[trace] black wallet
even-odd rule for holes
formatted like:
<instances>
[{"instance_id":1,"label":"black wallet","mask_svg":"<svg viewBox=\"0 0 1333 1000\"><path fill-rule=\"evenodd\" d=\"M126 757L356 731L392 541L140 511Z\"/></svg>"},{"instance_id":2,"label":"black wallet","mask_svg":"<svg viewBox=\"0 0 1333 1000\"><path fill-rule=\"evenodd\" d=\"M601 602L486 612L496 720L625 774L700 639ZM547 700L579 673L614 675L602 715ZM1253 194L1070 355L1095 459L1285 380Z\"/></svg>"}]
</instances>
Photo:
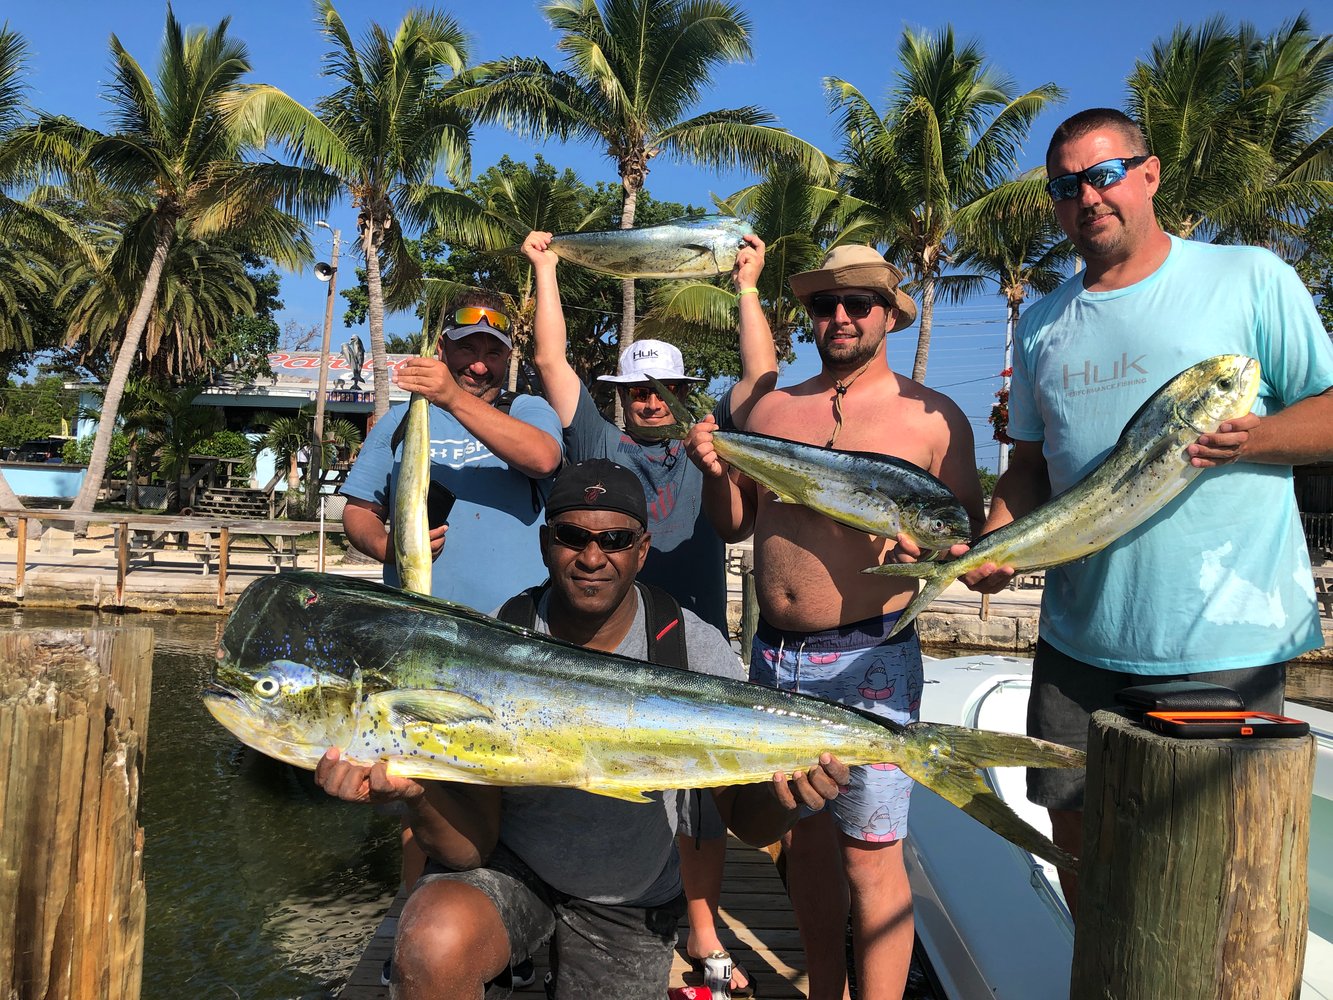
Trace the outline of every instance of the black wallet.
<instances>
[{"instance_id":1,"label":"black wallet","mask_svg":"<svg viewBox=\"0 0 1333 1000\"><path fill-rule=\"evenodd\" d=\"M1118 691L1116 695L1117 700L1129 708L1138 712L1161 711L1236 711L1245 709L1244 702L1238 693L1232 689L1219 685L1200 681L1173 681L1132 686Z\"/></svg>"}]
</instances>

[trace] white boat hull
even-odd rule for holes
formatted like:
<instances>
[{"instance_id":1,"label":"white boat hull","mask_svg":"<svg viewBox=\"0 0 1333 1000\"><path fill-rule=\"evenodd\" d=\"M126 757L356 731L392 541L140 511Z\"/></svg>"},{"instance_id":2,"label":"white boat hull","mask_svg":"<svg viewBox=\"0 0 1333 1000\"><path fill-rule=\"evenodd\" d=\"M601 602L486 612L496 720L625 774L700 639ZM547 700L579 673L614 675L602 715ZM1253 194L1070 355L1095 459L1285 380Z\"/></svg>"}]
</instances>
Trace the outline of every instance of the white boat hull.
<instances>
[{"instance_id":1,"label":"white boat hull","mask_svg":"<svg viewBox=\"0 0 1333 1000\"><path fill-rule=\"evenodd\" d=\"M948 1000L1068 1000L1074 925L1059 889L1054 867L1014 846L919 785L914 788L905 857L913 889L917 933ZM1024 732L1032 661L1013 657L986 655L927 661L921 719L999 731ZM1310 722L1319 742L1309 855L1310 924L1302 1000L1333 1000L1333 713L1291 704L1287 713ZM997 790L1024 819L1049 836L1050 824L1045 810L1026 801L1023 768L994 769L988 776Z\"/></svg>"}]
</instances>

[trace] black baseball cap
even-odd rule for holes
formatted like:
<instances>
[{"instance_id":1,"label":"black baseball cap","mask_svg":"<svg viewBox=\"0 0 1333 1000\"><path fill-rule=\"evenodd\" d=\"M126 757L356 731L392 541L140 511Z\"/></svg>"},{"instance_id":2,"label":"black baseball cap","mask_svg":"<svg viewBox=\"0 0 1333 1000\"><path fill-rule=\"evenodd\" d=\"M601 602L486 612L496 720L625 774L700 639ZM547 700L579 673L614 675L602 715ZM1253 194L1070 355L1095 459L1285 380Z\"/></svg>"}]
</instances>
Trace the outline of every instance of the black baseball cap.
<instances>
[{"instance_id":1,"label":"black baseball cap","mask_svg":"<svg viewBox=\"0 0 1333 1000\"><path fill-rule=\"evenodd\" d=\"M637 475L622 466L605 459L590 459L566 467L556 477L546 508L546 518L548 522L556 515L571 510L611 510L629 515L647 527L647 506L644 488Z\"/></svg>"}]
</instances>

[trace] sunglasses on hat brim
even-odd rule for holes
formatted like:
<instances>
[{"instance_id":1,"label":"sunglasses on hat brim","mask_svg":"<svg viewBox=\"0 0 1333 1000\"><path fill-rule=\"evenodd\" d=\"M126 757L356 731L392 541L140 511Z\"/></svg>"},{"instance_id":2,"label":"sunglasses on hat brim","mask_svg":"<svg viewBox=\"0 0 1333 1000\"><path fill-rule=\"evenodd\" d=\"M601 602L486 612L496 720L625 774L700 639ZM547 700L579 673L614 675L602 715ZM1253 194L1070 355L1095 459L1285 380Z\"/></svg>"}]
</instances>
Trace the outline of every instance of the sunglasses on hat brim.
<instances>
[{"instance_id":1,"label":"sunglasses on hat brim","mask_svg":"<svg viewBox=\"0 0 1333 1000\"><path fill-rule=\"evenodd\" d=\"M507 333L510 328L510 320L505 314L493 309L482 306L463 306L454 310L450 317L452 326L456 328L478 325L485 323L493 329Z\"/></svg>"}]
</instances>

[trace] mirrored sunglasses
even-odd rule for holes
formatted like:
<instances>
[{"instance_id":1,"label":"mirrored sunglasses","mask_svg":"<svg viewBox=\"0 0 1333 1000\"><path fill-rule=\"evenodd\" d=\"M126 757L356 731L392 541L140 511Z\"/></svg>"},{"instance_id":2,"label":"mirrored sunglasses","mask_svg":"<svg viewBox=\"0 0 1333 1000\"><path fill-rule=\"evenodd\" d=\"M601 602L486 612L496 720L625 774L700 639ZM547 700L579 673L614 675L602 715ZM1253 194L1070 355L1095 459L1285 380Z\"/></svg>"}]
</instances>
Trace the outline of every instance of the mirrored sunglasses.
<instances>
[{"instance_id":1,"label":"mirrored sunglasses","mask_svg":"<svg viewBox=\"0 0 1333 1000\"><path fill-rule=\"evenodd\" d=\"M1046 189L1053 201L1069 200L1078 196L1083 182L1087 183L1095 189L1102 190L1124 179L1128 171L1144 163L1150 157L1144 155L1125 158L1113 158L1093 165L1083 170L1058 176L1047 180Z\"/></svg>"},{"instance_id":2,"label":"mirrored sunglasses","mask_svg":"<svg viewBox=\"0 0 1333 1000\"><path fill-rule=\"evenodd\" d=\"M465 306L454 310L452 314L452 326L457 327L463 327L476 325L484 323L501 332L507 332L510 327L510 320L506 315L496 310L482 306Z\"/></svg>"},{"instance_id":3,"label":"mirrored sunglasses","mask_svg":"<svg viewBox=\"0 0 1333 1000\"><path fill-rule=\"evenodd\" d=\"M581 551L591 542L595 541L603 552L617 552L627 550L636 543L643 533L640 529L626 528L615 528L598 531L593 531L571 523L559 522L550 525L552 536L556 542L569 548Z\"/></svg>"},{"instance_id":4,"label":"mirrored sunglasses","mask_svg":"<svg viewBox=\"0 0 1333 1000\"><path fill-rule=\"evenodd\" d=\"M626 391L630 399L635 402L645 402L654 397L658 397L657 391L650 385L640 384L626 386ZM689 383L663 383L666 389L678 399L683 399L688 391Z\"/></svg>"},{"instance_id":5,"label":"mirrored sunglasses","mask_svg":"<svg viewBox=\"0 0 1333 1000\"><path fill-rule=\"evenodd\" d=\"M835 314L837 305L841 303L849 318L856 319L867 317L875 306L887 306L887 302L879 295L860 293L841 295L826 293L812 295L809 301L808 309L812 317L819 319L830 318Z\"/></svg>"}]
</instances>

